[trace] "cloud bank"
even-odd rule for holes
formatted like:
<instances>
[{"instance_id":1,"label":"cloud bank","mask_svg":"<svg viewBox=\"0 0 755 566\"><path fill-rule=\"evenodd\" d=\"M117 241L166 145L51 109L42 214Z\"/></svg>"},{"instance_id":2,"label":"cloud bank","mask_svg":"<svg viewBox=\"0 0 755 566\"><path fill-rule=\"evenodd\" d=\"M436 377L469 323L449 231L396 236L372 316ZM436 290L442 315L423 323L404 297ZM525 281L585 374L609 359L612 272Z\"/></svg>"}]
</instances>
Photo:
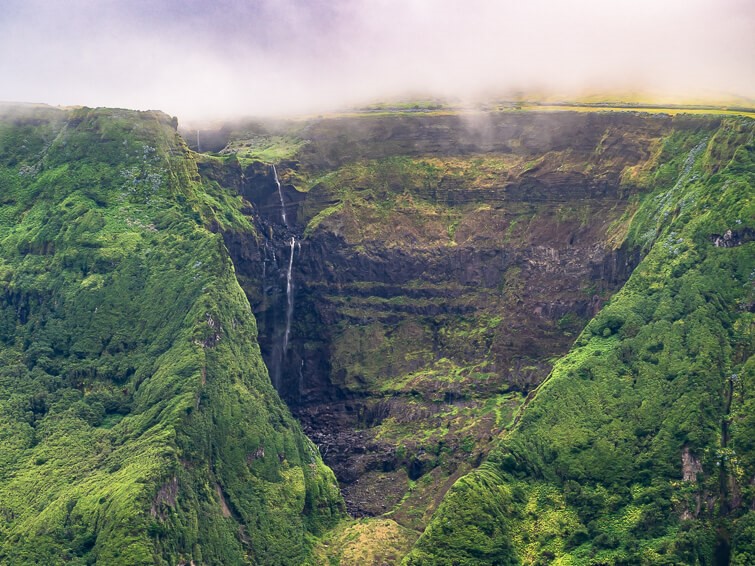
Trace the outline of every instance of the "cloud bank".
<instances>
[{"instance_id":1,"label":"cloud bank","mask_svg":"<svg viewBox=\"0 0 755 566\"><path fill-rule=\"evenodd\" d=\"M554 92L569 96L598 91L663 93L684 98L730 95L755 98L755 5L749 0L223 0L210 2L195 0L0 0L0 99L66 105L111 106L163 110L186 120L326 111L401 96L433 96L469 99L521 91Z\"/></svg>"}]
</instances>

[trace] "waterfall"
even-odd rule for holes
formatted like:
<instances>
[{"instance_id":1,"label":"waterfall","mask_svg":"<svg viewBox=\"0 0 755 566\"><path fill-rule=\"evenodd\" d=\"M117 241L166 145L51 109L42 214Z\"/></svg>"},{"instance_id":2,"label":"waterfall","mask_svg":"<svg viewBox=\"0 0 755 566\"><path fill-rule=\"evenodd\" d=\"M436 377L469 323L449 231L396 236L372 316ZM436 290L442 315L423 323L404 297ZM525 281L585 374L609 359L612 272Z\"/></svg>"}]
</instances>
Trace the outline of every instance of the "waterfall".
<instances>
[{"instance_id":1,"label":"waterfall","mask_svg":"<svg viewBox=\"0 0 755 566\"><path fill-rule=\"evenodd\" d=\"M272 258L271 266L280 267L278 260L284 262L285 252L280 250L277 259L275 251L277 241L285 251L286 246L289 250L288 263L286 273L286 288L285 327L282 336L276 332L276 339L272 345L271 360L269 364L271 379L275 388L280 394L283 390L282 374L291 335L291 329L294 312L294 261L297 250L301 251L301 244L293 233L288 221L282 187L275 164L271 164L274 180L276 185L280 203L281 217L285 230L277 222L268 226L268 237L265 244L265 261L268 256L267 250L269 245L269 251ZM268 272L267 266L263 264L263 281ZM281 236L288 239L283 241L279 240ZM282 273L279 269L275 273Z\"/></svg>"},{"instance_id":2,"label":"waterfall","mask_svg":"<svg viewBox=\"0 0 755 566\"><path fill-rule=\"evenodd\" d=\"M294 311L294 285L293 278L294 258L298 242L296 238L292 236L289 242L290 257L289 257L286 275L286 302L285 327L281 342L280 342L273 347L272 358L273 362L269 365L272 384L279 393L282 391L282 371L288 348Z\"/></svg>"},{"instance_id":3,"label":"waterfall","mask_svg":"<svg viewBox=\"0 0 755 566\"><path fill-rule=\"evenodd\" d=\"M287 228L288 224L286 215L284 199L283 198L281 184L278 177L276 168L273 163L272 168L274 175L274 179L277 186L278 193L281 205L281 213L282 219Z\"/></svg>"},{"instance_id":4,"label":"waterfall","mask_svg":"<svg viewBox=\"0 0 755 566\"><path fill-rule=\"evenodd\" d=\"M293 235L290 240L290 254L287 273L287 280L286 293L287 299L286 322L282 350L282 356L284 356L287 349L290 335L290 331L294 308L293 285L293 268L295 249L295 245L298 243Z\"/></svg>"},{"instance_id":5,"label":"waterfall","mask_svg":"<svg viewBox=\"0 0 755 566\"><path fill-rule=\"evenodd\" d=\"M276 390L280 393L282 390L282 374L286 353L288 349L294 312L294 280L293 273L295 254L298 246L299 250L301 245L295 236L291 236L288 242L289 253L290 251L286 273L286 296L285 327L281 339L273 345L271 362L269 365L271 381ZM274 257L274 248L270 247ZM283 259L283 253L279 255Z\"/></svg>"}]
</instances>

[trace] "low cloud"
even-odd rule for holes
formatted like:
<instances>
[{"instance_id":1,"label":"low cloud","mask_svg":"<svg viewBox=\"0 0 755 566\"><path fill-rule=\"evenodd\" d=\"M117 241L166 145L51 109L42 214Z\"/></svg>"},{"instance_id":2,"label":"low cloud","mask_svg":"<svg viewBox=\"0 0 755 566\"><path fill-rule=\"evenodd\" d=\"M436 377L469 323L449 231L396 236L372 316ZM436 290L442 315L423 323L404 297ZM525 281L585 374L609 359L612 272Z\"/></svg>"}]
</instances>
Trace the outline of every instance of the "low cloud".
<instances>
[{"instance_id":1,"label":"low cloud","mask_svg":"<svg viewBox=\"0 0 755 566\"><path fill-rule=\"evenodd\" d=\"M0 0L3 18L0 24L0 99L65 105L112 106L163 110L186 121L237 116L319 112L405 96L434 96L465 100L523 92L546 93L567 98L588 93L645 92L689 100L705 98L755 97L755 9L749 0L283 0L162 1L76 0L56 2L37 0Z\"/></svg>"}]
</instances>

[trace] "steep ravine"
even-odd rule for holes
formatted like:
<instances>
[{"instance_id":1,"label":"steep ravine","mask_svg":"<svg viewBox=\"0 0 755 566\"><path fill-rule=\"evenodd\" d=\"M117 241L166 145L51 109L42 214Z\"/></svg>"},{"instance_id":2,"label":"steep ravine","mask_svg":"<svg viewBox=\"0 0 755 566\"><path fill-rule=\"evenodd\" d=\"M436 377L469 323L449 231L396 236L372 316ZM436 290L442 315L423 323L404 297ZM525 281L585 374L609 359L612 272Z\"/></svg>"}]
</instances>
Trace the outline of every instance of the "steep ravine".
<instances>
[{"instance_id":1,"label":"steep ravine","mask_svg":"<svg viewBox=\"0 0 755 566\"><path fill-rule=\"evenodd\" d=\"M259 324L261 349L278 389L339 479L350 511L357 515L391 514L398 522L421 531L445 491L462 473L478 465L511 423L521 401L549 374L553 360L566 353L585 324L624 283L640 260L642 250L623 241L647 173L655 166L661 140L673 130L692 131L715 128L717 120L626 114L603 115L567 113L558 115L392 116L324 120L310 123L296 134L307 140L290 159L279 160L276 172L264 162L209 161L199 171L242 194L252 205L251 213L260 237L229 231L223 235ZM292 237L296 239L291 288L287 279ZM289 299L294 303L289 340L284 339ZM287 222L282 222L281 199L285 202Z\"/></svg>"}]
</instances>

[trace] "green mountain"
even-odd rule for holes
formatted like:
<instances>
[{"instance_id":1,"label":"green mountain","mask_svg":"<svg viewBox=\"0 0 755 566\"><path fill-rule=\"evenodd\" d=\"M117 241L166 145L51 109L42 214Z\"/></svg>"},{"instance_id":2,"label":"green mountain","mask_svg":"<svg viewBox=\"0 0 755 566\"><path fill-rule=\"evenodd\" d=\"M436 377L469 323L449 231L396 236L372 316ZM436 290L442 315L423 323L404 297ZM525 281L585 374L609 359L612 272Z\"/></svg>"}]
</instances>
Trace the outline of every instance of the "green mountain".
<instances>
[{"instance_id":1,"label":"green mountain","mask_svg":"<svg viewBox=\"0 0 755 566\"><path fill-rule=\"evenodd\" d=\"M0 107L0 419L0 563L29 564L749 564L755 557L755 428L753 347L754 121L748 117L627 112L463 111L445 108L390 108L300 121L241 122L210 130L177 133L175 120L156 112Z\"/></svg>"},{"instance_id":2,"label":"green mountain","mask_svg":"<svg viewBox=\"0 0 755 566\"><path fill-rule=\"evenodd\" d=\"M0 357L0 479L0 561L4 564L304 564L315 537L342 515L342 501L333 477L272 388L256 342L256 325L220 236L206 227L245 225L240 200L201 183L194 158L175 131L175 122L161 113L87 109L68 111L13 108L5 110L0 127Z\"/></svg>"}]
</instances>

